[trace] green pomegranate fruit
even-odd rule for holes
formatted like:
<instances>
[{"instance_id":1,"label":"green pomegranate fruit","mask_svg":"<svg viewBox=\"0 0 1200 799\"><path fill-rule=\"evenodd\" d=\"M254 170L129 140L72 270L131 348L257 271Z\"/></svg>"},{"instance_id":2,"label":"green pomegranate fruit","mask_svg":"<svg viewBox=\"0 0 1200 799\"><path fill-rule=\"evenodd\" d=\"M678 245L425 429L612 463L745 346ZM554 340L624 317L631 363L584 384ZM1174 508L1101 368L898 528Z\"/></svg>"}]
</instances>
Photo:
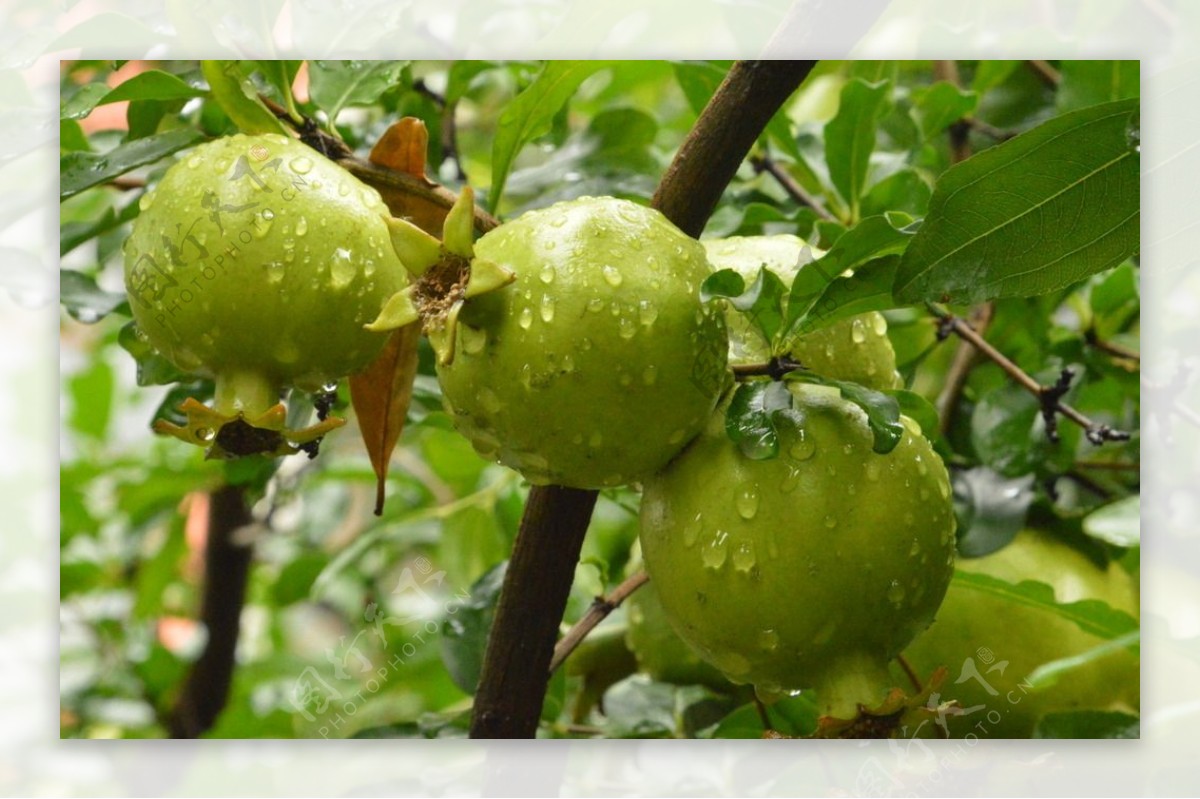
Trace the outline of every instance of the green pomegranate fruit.
<instances>
[{"instance_id":1,"label":"green pomegranate fruit","mask_svg":"<svg viewBox=\"0 0 1200 799\"><path fill-rule=\"evenodd\" d=\"M779 457L766 460L748 460L727 436L723 412L715 413L704 433L662 472L646 482L641 509L641 545L646 566L673 627L694 650L736 682L751 683L764 695L813 688L823 713L840 718L853 717L857 705L878 706L891 684L887 663L932 621L952 576L955 523L946 468L911 418L901 417L907 432L888 455L875 454L865 412L829 387L791 383L799 424L781 431Z\"/></svg>"},{"instance_id":2,"label":"green pomegranate fruit","mask_svg":"<svg viewBox=\"0 0 1200 799\"><path fill-rule=\"evenodd\" d=\"M905 650L905 657L918 674L928 674L941 665L950 669L941 691L941 701L958 700L963 715L947 714L946 725L951 736L975 735L981 738L1029 738L1039 718L1047 713L1083 710L1116 710L1135 713L1139 706L1139 656L1121 647L1099 659L1065 673L1052 685L1033 688L1028 679L1042 664L1082 654L1103 644L1102 640L1052 612L975 590L953 580L935 623ZM1052 585L1059 603L1097 599L1136 617L1140 614L1137 582L1114 562L1103 569L1077 549L1043 531L1025 530L1009 546L987 556L957 561L960 571L989 575L1013 583L1032 579Z\"/></svg>"},{"instance_id":3,"label":"green pomegranate fruit","mask_svg":"<svg viewBox=\"0 0 1200 799\"><path fill-rule=\"evenodd\" d=\"M161 182L141 199L141 211L124 246L126 284L139 336L183 371L215 379L215 402L211 410L193 401L187 405L188 427L162 426L162 431L228 455L261 451L294 452L290 445L319 436L340 419L304 431L283 431L284 409L279 403L281 391L292 386L312 391L366 366L379 352L387 336L364 328L388 298L407 284L407 275L390 243L386 208L377 193L308 146L282 135L237 135L202 144L165 172Z\"/></svg>"},{"instance_id":4,"label":"green pomegranate fruit","mask_svg":"<svg viewBox=\"0 0 1200 799\"><path fill-rule=\"evenodd\" d=\"M794 339L787 348L786 354L817 374L833 379L856 382L878 390L900 388L901 381L896 369L895 353L887 336L887 322L879 312L869 312L848 318ZM765 266L781 278L789 288L799 269L819 269L822 252L811 250L803 240L793 235L734 237L703 241L713 269L734 269L749 283L755 280L761 267ZM729 307L727 313L730 343L730 362L734 364L765 363L771 356L770 346L749 324L741 312Z\"/></svg>"},{"instance_id":5,"label":"green pomegranate fruit","mask_svg":"<svg viewBox=\"0 0 1200 799\"><path fill-rule=\"evenodd\" d=\"M438 355L437 369L446 404L457 426L482 456L514 468L532 483L596 489L635 481L661 468L702 429L726 381L727 336L720 308L700 302L699 286L710 271L702 246L676 228L661 213L626 200L587 196L528 213L489 232L472 245L468 210L448 216L443 244L413 228L393 238L403 259L429 269L416 286L390 301L373 328L387 329L420 317Z\"/></svg>"},{"instance_id":6,"label":"green pomegranate fruit","mask_svg":"<svg viewBox=\"0 0 1200 799\"><path fill-rule=\"evenodd\" d=\"M719 670L699 657L676 633L670 624L652 580L631 595L626 601L628 625L626 632L626 642L637 661L638 669L657 681L681 685L702 685L722 691L732 688L729 681Z\"/></svg>"}]
</instances>

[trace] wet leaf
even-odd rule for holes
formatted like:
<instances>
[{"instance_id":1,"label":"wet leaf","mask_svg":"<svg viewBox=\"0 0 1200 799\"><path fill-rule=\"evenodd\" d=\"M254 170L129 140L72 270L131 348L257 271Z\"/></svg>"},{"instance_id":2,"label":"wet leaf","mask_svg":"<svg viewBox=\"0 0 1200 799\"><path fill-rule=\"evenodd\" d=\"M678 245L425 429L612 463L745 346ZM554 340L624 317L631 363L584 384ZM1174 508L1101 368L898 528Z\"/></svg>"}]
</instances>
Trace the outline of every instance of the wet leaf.
<instances>
[{"instance_id":1,"label":"wet leaf","mask_svg":"<svg viewBox=\"0 0 1200 799\"><path fill-rule=\"evenodd\" d=\"M244 133L250 134L273 133L286 134L284 126L266 106L259 97L253 83L243 74L239 63L235 61L206 60L201 62L202 72L211 89L212 97L229 118Z\"/></svg>"},{"instance_id":2,"label":"wet leaf","mask_svg":"<svg viewBox=\"0 0 1200 799\"><path fill-rule=\"evenodd\" d=\"M134 140L101 154L77 151L68 152L60 158L60 201L74 196L87 189L105 182L141 166L153 163L164 157L203 141L205 137L199 131L188 128L180 128L159 134Z\"/></svg>"}]
</instances>

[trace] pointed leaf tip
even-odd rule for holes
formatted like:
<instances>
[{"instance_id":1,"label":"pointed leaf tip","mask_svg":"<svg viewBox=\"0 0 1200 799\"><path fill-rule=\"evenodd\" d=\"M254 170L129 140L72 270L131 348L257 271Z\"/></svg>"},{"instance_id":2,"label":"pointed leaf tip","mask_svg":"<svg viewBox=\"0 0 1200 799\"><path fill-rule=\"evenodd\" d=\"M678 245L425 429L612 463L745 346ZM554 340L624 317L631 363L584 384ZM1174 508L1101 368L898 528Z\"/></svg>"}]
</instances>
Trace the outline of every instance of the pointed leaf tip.
<instances>
[{"instance_id":1,"label":"pointed leaf tip","mask_svg":"<svg viewBox=\"0 0 1200 799\"><path fill-rule=\"evenodd\" d=\"M394 217L384 216L391 242L394 251L404 267L412 276L419 277L441 259L441 244L438 239L407 220Z\"/></svg>"},{"instance_id":2,"label":"pointed leaf tip","mask_svg":"<svg viewBox=\"0 0 1200 799\"><path fill-rule=\"evenodd\" d=\"M474 194L472 187L465 186L447 215L444 225L443 234L443 241L447 251L468 259L473 256Z\"/></svg>"},{"instance_id":3,"label":"pointed leaf tip","mask_svg":"<svg viewBox=\"0 0 1200 799\"><path fill-rule=\"evenodd\" d=\"M373 332L383 332L400 328L417 321L420 317L420 313L412 299L413 286L410 286L398 292L388 299L378 316L374 321L363 327Z\"/></svg>"},{"instance_id":4,"label":"pointed leaf tip","mask_svg":"<svg viewBox=\"0 0 1200 799\"><path fill-rule=\"evenodd\" d=\"M464 295L466 299L488 293L516 281L516 273L510 269L494 262L482 259L474 259L471 264L468 281Z\"/></svg>"}]
</instances>

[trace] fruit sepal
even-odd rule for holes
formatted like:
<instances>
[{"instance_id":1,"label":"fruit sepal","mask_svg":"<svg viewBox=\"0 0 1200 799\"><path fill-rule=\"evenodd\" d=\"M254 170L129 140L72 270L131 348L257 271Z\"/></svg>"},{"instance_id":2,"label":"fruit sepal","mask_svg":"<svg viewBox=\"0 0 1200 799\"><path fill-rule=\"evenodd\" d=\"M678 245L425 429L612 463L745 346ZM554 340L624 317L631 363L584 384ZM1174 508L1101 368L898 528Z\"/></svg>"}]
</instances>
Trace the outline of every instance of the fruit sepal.
<instances>
[{"instance_id":1,"label":"fruit sepal","mask_svg":"<svg viewBox=\"0 0 1200 799\"><path fill-rule=\"evenodd\" d=\"M344 419L329 417L311 426L294 430L286 427L287 408L279 399L279 389L261 376L246 372L237 372L217 377L213 408L190 397L177 408L186 418L186 424L180 426L163 419L156 420L153 427L154 431L207 449L207 457L211 459L230 459L250 455L284 456L293 454L345 423Z\"/></svg>"},{"instance_id":2,"label":"fruit sepal","mask_svg":"<svg viewBox=\"0 0 1200 799\"><path fill-rule=\"evenodd\" d=\"M949 672L945 667L937 669L917 694L909 696L899 686L886 689L886 696L878 705L872 706L854 702L851 711L832 709L839 715L823 714L819 719L817 728L811 738L867 738L916 737L928 728L938 737L946 737L944 717L958 711L958 703L954 701L939 703L940 690ZM859 674L845 675L826 687L827 695L818 694L819 704L823 710L828 707L829 697L845 702L855 690L859 690L874 682L876 676Z\"/></svg>"}]
</instances>

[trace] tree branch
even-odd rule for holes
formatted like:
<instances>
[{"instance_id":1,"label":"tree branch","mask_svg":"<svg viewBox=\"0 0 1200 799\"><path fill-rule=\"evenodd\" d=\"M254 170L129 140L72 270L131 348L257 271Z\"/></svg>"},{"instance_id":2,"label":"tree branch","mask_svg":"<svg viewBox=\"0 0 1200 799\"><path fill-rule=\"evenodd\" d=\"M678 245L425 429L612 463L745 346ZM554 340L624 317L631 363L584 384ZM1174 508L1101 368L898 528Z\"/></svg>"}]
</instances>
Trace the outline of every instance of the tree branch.
<instances>
[{"instance_id":1,"label":"tree branch","mask_svg":"<svg viewBox=\"0 0 1200 799\"><path fill-rule=\"evenodd\" d=\"M1061 73L1045 60L1027 60L1025 63L1048 88L1056 89L1061 81Z\"/></svg>"},{"instance_id":2,"label":"tree branch","mask_svg":"<svg viewBox=\"0 0 1200 799\"><path fill-rule=\"evenodd\" d=\"M784 169L772 158L768 155L759 155L750 157L750 163L758 173L766 172L771 175L794 201L813 210L819 218L828 221L836 221L835 217L826 209L822 203L799 184L791 174Z\"/></svg>"},{"instance_id":3,"label":"tree branch","mask_svg":"<svg viewBox=\"0 0 1200 799\"><path fill-rule=\"evenodd\" d=\"M602 596L596 597L588 611L555 646L549 670L552 674L583 641L589 633L615 610L634 592L649 581L649 576L643 571L635 574L624 581L606 597Z\"/></svg>"},{"instance_id":4,"label":"tree branch","mask_svg":"<svg viewBox=\"0 0 1200 799\"><path fill-rule=\"evenodd\" d=\"M224 486L211 494L205 553L204 589L200 617L208 636L204 651L195 663L185 681L178 702L168 717L168 730L172 738L197 738L211 728L226 704L233 675L236 649L252 552L252 547L235 542L235 532L253 521L242 486Z\"/></svg>"},{"instance_id":5,"label":"tree branch","mask_svg":"<svg viewBox=\"0 0 1200 799\"><path fill-rule=\"evenodd\" d=\"M1047 427L1047 435L1053 440L1057 440L1056 417L1060 414L1083 428L1089 441L1098 446L1105 441L1121 441L1130 439L1130 434L1093 421L1071 406L1061 402L1061 398L1069 388L1072 375L1071 370L1064 370L1058 382L1051 386L1043 386L988 342L966 321L931 303L926 303L930 310L940 320L939 337L944 338L952 333L967 341L995 363L1021 386L1040 400Z\"/></svg>"},{"instance_id":6,"label":"tree branch","mask_svg":"<svg viewBox=\"0 0 1200 799\"><path fill-rule=\"evenodd\" d=\"M530 492L501 593L487 647L475 699L470 734L472 738L530 738L535 735L549 675L554 644L597 493L555 486L535 486ZM773 114L807 76L815 62L736 62L710 101L667 170L652 203L686 234L698 237L728 183Z\"/></svg>"},{"instance_id":7,"label":"tree branch","mask_svg":"<svg viewBox=\"0 0 1200 799\"><path fill-rule=\"evenodd\" d=\"M964 340L959 342L943 386L936 403L939 416L939 426L943 435L947 435L953 425L957 408L971 370L978 362L981 353L972 344ZM973 329L982 336L991 321L995 305L989 302L975 308L971 313L970 323Z\"/></svg>"}]
</instances>

